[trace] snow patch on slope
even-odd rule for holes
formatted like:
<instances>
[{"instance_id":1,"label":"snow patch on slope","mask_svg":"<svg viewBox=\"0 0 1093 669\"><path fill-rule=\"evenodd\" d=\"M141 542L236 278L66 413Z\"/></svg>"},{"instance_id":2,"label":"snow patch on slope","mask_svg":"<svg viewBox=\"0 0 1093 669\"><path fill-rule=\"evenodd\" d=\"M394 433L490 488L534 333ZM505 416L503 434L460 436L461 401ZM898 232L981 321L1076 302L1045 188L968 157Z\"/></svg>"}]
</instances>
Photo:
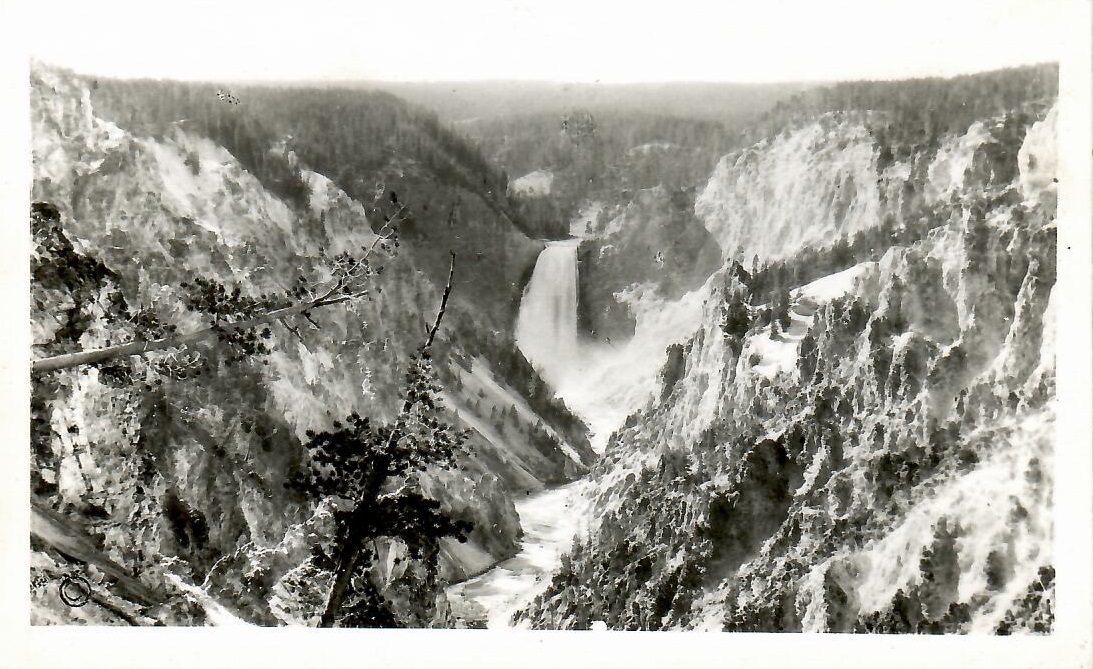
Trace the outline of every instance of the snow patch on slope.
<instances>
[{"instance_id":1,"label":"snow patch on slope","mask_svg":"<svg viewBox=\"0 0 1093 669\"><path fill-rule=\"evenodd\" d=\"M652 152L657 151L667 151L672 149L677 145L667 142L652 142L633 147L627 151L627 155L631 156L636 154L647 155Z\"/></svg>"},{"instance_id":2,"label":"snow patch on slope","mask_svg":"<svg viewBox=\"0 0 1093 669\"><path fill-rule=\"evenodd\" d=\"M741 357L749 363L751 372L773 380L776 376L796 370L799 356L798 351L801 339L812 325L817 307L853 292L859 278L876 269L878 263L869 261L861 263L845 270L823 277L798 288L790 293L794 301L790 309L791 324L786 330L771 336L771 325L765 326L747 339Z\"/></svg>"},{"instance_id":3,"label":"snow patch on slope","mask_svg":"<svg viewBox=\"0 0 1093 669\"><path fill-rule=\"evenodd\" d=\"M855 282L866 273L875 268L878 263L872 262L864 262L847 269L821 278L804 285L792 292L791 295L798 300L808 299L818 304L826 303L850 293L854 290Z\"/></svg>"}]
</instances>

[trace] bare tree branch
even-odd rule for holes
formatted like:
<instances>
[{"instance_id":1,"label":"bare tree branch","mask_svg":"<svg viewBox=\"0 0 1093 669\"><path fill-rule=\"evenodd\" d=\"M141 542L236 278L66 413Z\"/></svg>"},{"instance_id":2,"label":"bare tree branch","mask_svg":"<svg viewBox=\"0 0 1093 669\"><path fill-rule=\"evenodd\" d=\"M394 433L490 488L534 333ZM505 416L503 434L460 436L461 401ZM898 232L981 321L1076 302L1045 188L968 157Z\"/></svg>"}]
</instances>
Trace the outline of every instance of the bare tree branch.
<instances>
[{"instance_id":1,"label":"bare tree branch","mask_svg":"<svg viewBox=\"0 0 1093 669\"><path fill-rule=\"evenodd\" d=\"M423 347L423 351L428 349L431 345L439 328L445 312L452 285L456 255L454 251L450 251L451 258L449 275L442 299L441 305L434 324Z\"/></svg>"},{"instance_id":2,"label":"bare tree branch","mask_svg":"<svg viewBox=\"0 0 1093 669\"><path fill-rule=\"evenodd\" d=\"M313 320L307 312L303 312L301 315L317 330L322 328L317 322Z\"/></svg>"},{"instance_id":3,"label":"bare tree branch","mask_svg":"<svg viewBox=\"0 0 1093 669\"><path fill-rule=\"evenodd\" d=\"M312 300L289 307L268 312L256 317L234 322L227 322L186 334L150 341L139 341L98 349L54 356L33 361L31 368L32 375L81 365L97 363L117 357L139 355L196 342L215 336L219 332L247 329L279 319L301 313L309 309L324 305Z\"/></svg>"},{"instance_id":4,"label":"bare tree branch","mask_svg":"<svg viewBox=\"0 0 1093 669\"><path fill-rule=\"evenodd\" d=\"M255 317L234 322L226 322L189 333L148 341L138 341L107 347L33 360L30 373L34 375L81 365L92 364L119 357L141 355L151 352L182 346L216 336L219 332L243 330L298 314L307 317L306 312L314 308L341 303L364 295L367 291L359 291L348 294L338 294L343 287L363 276L367 259L380 244L394 234L392 223L407 209L404 205L386 222L363 256L355 261L346 274L335 280L333 285L319 296L282 309L273 310Z\"/></svg>"},{"instance_id":5,"label":"bare tree branch","mask_svg":"<svg viewBox=\"0 0 1093 669\"><path fill-rule=\"evenodd\" d=\"M300 342L304 344L304 340L297 327L288 325L286 322L285 326L288 331L295 335Z\"/></svg>"}]
</instances>

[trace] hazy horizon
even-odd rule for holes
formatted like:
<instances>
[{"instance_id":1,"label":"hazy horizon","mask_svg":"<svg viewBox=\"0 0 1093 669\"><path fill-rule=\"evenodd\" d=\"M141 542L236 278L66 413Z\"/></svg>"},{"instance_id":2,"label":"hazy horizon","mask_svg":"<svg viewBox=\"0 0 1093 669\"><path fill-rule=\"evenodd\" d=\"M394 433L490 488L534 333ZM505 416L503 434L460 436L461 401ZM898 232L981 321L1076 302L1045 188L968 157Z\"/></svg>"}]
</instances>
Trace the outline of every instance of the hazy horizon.
<instances>
[{"instance_id":1,"label":"hazy horizon","mask_svg":"<svg viewBox=\"0 0 1093 669\"><path fill-rule=\"evenodd\" d=\"M811 84L850 80L886 80L957 75L1059 60L1063 48L1057 35L1066 28L1067 3L1053 0L1003 0L987 3L970 0L928 0L913 7L848 0L821 3L785 0L764 3L632 2L624 6L574 0L539 3L517 0L476 0L456 5L427 0L408 0L394 8L367 1L315 0L307 4L238 2L219 4L199 0L167 10L128 0L108 0L90 5L69 0L44 0L32 7L20 6L26 20L49 16L50 39L22 35L32 58L94 76L250 83L297 82L378 82L383 84L501 82L632 84L637 83Z\"/></svg>"},{"instance_id":2,"label":"hazy horizon","mask_svg":"<svg viewBox=\"0 0 1093 669\"><path fill-rule=\"evenodd\" d=\"M1003 66L940 75L930 74L890 77L864 78L839 78L757 81L719 80L681 80L675 79L620 81L588 81L557 79L522 79L518 78L409 80L401 79L303 79L289 80L267 79L233 80L233 83L248 85L298 85L331 86L372 84L406 86L478 85L557 86L592 87L672 87L731 86L745 88L758 88L772 86L821 86L843 82L900 81L931 78L950 79L1004 70L1027 68L1059 64L1059 59L1017 63Z\"/></svg>"},{"instance_id":3,"label":"hazy horizon","mask_svg":"<svg viewBox=\"0 0 1093 669\"><path fill-rule=\"evenodd\" d=\"M435 79L425 80L362 78L309 78L287 79L192 78L158 75L123 75L95 72L38 57L31 57L32 66L63 69L82 77L135 81L140 80L154 80L175 81L200 84L230 84L248 86L283 86L328 88L346 86L359 87L368 85L418 87L457 85L462 86L496 86L612 88L671 87L722 87L759 88L778 86L816 87L844 82L867 82L904 81L918 79L950 79L992 72L1060 64L1059 58L1030 61L944 74L925 73L886 77L846 77L815 79L752 81L728 80L684 80L676 79L617 81L588 81L565 79L524 79L518 78L466 79Z\"/></svg>"}]
</instances>

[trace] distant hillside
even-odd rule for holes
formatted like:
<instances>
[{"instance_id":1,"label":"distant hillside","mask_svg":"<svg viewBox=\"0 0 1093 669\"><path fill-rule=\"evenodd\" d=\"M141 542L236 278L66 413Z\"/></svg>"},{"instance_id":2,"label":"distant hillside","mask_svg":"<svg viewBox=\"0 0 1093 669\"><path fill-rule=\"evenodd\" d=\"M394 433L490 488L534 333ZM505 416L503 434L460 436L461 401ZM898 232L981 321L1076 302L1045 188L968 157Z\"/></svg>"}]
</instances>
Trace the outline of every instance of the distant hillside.
<instances>
[{"instance_id":1,"label":"distant hillside","mask_svg":"<svg viewBox=\"0 0 1093 669\"><path fill-rule=\"evenodd\" d=\"M308 90L309 104L343 106L346 100L369 100L368 105L394 106L434 138L439 124L448 126L461 141L443 148L484 178L481 186L498 196L497 204L531 237L564 237L580 201L598 192L658 186L693 185L711 170L718 157L737 145L731 138L775 104L807 88L802 84L656 83L629 84L590 84L555 82L488 81L484 82L303 82L289 86L291 90ZM505 199L505 182L542 169L558 171L558 184L548 199L511 191ZM391 141L412 152L422 150L419 142L384 138L372 142L373 132L356 133L369 139L361 154L371 161ZM596 128L591 142L573 141L573 134L560 132L564 122L571 117L591 118ZM273 88L260 85L243 88L249 97L265 98ZM629 151L645 143L670 148L637 154ZM443 160L438 169L452 177L460 169ZM421 131L407 130L410 138ZM486 162L471 147L481 150ZM299 114L285 110L286 117ZM394 127L389 121L382 129Z\"/></svg>"},{"instance_id":2,"label":"distant hillside","mask_svg":"<svg viewBox=\"0 0 1093 669\"><path fill-rule=\"evenodd\" d=\"M404 241L425 257L420 266L439 282L445 273L447 252L452 249L474 263L487 262L494 276L480 282L481 273L467 270L457 279L468 288L456 293L498 294L496 299L477 300L499 327L513 317L511 304L517 289L514 285L534 260L538 247L519 232L508 212L512 209L505 196L507 176L489 165L473 145L444 129L435 116L382 92L256 87L230 90L239 104L224 103L217 94L224 89L216 85L157 81L98 81L90 83L93 103L103 116L138 134L158 136L174 127L207 136L230 151L266 188L299 208L306 204L307 191L298 174L304 166L329 177L355 199L367 203L380 195L385 202L400 195L410 208L410 220L404 228Z\"/></svg>"},{"instance_id":3,"label":"distant hillside","mask_svg":"<svg viewBox=\"0 0 1093 669\"><path fill-rule=\"evenodd\" d=\"M551 175L550 197L530 195L510 196L528 228L544 236L556 237L569 235L569 224L583 202L594 200L617 202L639 189L662 187L675 191L697 185L706 179L720 157L738 145L737 136L725 122L632 110L591 111L583 108L563 111L478 119L457 125L456 129L478 145L488 157L513 177L541 173Z\"/></svg>"},{"instance_id":4,"label":"distant hillside","mask_svg":"<svg viewBox=\"0 0 1093 669\"><path fill-rule=\"evenodd\" d=\"M945 78L933 77L894 81L854 81L813 88L779 101L752 124L747 136L757 139L777 132L790 124L808 121L827 112L865 111L877 112L889 131L888 136L901 144L924 140L931 142L943 134L965 131L975 120L1015 109L1030 101L1054 97L1058 94L1059 66L1055 62Z\"/></svg>"},{"instance_id":5,"label":"distant hillside","mask_svg":"<svg viewBox=\"0 0 1093 669\"><path fill-rule=\"evenodd\" d=\"M386 91L435 111L443 121L456 122L545 112L552 113L574 108L586 108L593 111L642 112L724 122L740 122L761 113L779 101L807 88L810 84L744 84L713 82L678 82L615 84L523 81L476 81L466 82L338 82L338 86Z\"/></svg>"}]
</instances>

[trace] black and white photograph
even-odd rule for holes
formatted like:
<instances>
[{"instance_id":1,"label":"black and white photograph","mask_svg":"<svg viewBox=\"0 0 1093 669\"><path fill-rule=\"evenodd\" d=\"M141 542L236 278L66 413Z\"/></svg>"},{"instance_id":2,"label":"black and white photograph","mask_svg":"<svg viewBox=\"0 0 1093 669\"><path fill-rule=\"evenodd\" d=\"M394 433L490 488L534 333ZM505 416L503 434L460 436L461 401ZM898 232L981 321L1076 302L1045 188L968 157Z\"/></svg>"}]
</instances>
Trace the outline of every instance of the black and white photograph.
<instances>
[{"instance_id":1,"label":"black and white photograph","mask_svg":"<svg viewBox=\"0 0 1093 669\"><path fill-rule=\"evenodd\" d=\"M175 666L150 651L176 627L221 640L208 666L319 665L329 639L356 649L357 665L418 667L400 652L430 654L428 666L542 663L564 643L629 647L625 666L670 666L645 645L672 643L678 666L843 666L857 655L806 651L812 642L887 652L934 637L933 666L1091 667L1091 495L1089 4L1083 0L975 2L394 2L49 2L6 5L27 47L15 67L13 171L4 173L6 337L4 422L10 456L3 512L17 519L3 550L11 618L30 635L8 666ZM871 666L923 666L918 651L875 656ZM557 664L615 666L589 646Z\"/></svg>"}]
</instances>

